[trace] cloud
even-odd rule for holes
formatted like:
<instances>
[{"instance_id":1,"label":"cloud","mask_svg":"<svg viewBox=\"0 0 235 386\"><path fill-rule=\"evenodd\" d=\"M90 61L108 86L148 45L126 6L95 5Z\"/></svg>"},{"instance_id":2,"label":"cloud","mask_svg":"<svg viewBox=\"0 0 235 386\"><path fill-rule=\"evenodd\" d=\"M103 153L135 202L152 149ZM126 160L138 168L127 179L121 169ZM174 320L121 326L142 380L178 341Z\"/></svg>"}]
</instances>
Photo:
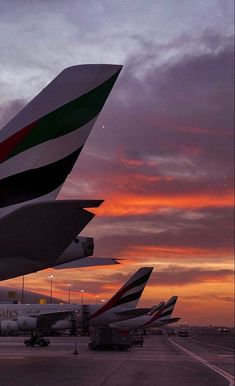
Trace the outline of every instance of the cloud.
<instances>
[{"instance_id":1,"label":"cloud","mask_svg":"<svg viewBox=\"0 0 235 386\"><path fill-rule=\"evenodd\" d=\"M74 279L70 280L71 286L71 290L79 296L80 290L84 288L87 295L92 295L97 294L101 295L102 293L108 295L106 293L113 294L129 279L130 275L129 273L124 274L120 272L112 272L108 275L103 274L98 271L95 276L92 280L90 278L86 279L82 278L78 280L79 279ZM64 291L65 285L61 283L55 283L56 290L60 291Z\"/></svg>"},{"instance_id":2,"label":"cloud","mask_svg":"<svg viewBox=\"0 0 235 386\"><path fill-rule=\"evenodd\" d=\"M233 58L230 39L214 33L207 31L196 38L197 44L203 46L204 50L193 54L179 57L165 65L154 65L146 70L140 78L145 55L136 62L129 58L121 76L110 97L85 149L62 192L61 197L96 197L106 198L106 201L100 209L93 225L88 225L96 239L96 249L101 255L118 256L145 254L157 257L159 253L177 255L209 253L216 249L216 254L230 253L233 243L232 228L233 182L232 143L231 139L232 133L232 91L231 78ZM22 100L14 100L1 107L0 120L5 121L24 104ZM147 44L145 50L152 52L152 44ZM182 39L183 46L189 40Z\"/></svg>"},{"instance_id":3,"label":"cloud","mask_svg":"<svg viewBox=\"0 0 235 386\"><path fill-rule=\"evenodd\" d=\"M95 236L95 253L101 256L129 257L146 259L153 257L156 261L166 255L170 259L178 258L186 259L199 258L212 260L218 257L223 258L227 256L231 258L233 255L234 239L233 226L233 207L213 207L195 209L173 208L159 208L159 210L151 213L148 212L137 215L133 215L112 216L102 217L102 206L97 216L89 226L87 234Z\"/></svg>"},{"instance_id":4,"label":"cloud","mask_svg":"<svg viewBox=\"0 0 235 386\"><path fill-rule=\"evenodd\" d=\"M233 87L231 82L233 70L233 51L231 45L225 39L223 48L209 54L181 58L179 62L158 68L151 67L142 79L136 78L130 67L124 68L119 80L113 91L87 144L70 180L88 181L86 187L89 192L97 192L104 195L113 192L126 192L143 193L144 195L161 193L169 195L185 194L210 195L224 196L231 194L233 175Z\"/></svg>"},{"instance_id":5,"label":"cloud","mask_svg":"<svg viewBox=\"0 0 235 386\"><path fill-rule=\"evenodd\" d=\"M172 265L159 271L153 272L151 279L151 285L161 286L186 286L189 284L193 283L196 285L202 283L223 283L224 281L231 280L233 276L233 271L229 269L207 269L196 267L190 269L175 265Z\"/></svg>"},{"instance_id":6,"label":"cloud","mask_svg":"<svg viewBox=\"0 0 235 386\"><path fill-rule=\"evenodd\" d=\"M94 295L96 290L104 294L114 292L127 277L130 263L136 264L177 262L185 266L180 268L175 267L160 271L159 276L163 290L167 291L166 283L173 286L180 285L193 296L190 285L203 284L204 295L206 284L231 280L230 272L226 266L221 269L215 269L216 264L227 264L233 254L233 178L234 174L233 123L233 9L228 2L200 1L195 4L183 1L167 5L165 1L149 1L148 5L141 1L130 2L96 1L80 5L76 0L69 0L65 3L56 1L14 1L1 3L1 28L0 47L1 51L0 74L1 99L0 125L4 125L16 112L66 66L77 64L107 62L125 64L121 74L74 169L62 191L61 198L103 198L107 201L97 210L97 215L85 230L86 235L95 236L95 250L97 255L127 257L122 266L125 276L121 275L112 268L108 274L96 276L98 271L82 271L82 282L88 282L86 292ZM48 292L48 283L40 279L40 275L34 278L33 286ZM78 291L80 286L76 275L63 272L60 277L73 279L73 285ZM219 286L214 294L224 302L230 296L220 292ZM186 267L204 262L203 269ZM200 302L195 300L193 311L197 314ZM65 291L60 283L59 292ZM214 309L216 314L216 299L214 299Z\"/></svg>"},{"instance_id":7,"label":"cloud","mask_svg":"<svg viewBox=\"0 0 235 386\"><path fill-rule=\"evenodd\" d=\"M229 39L207 31L200 38L201 44L208 47L206 53L196 52L192 55L185 56L162 67L153 67L145 71L143 77L137 77L143 61L124 69L117 84L83 153L69 180L73 187L73 195L70 195L69 183L62 192L62 197L76 197L76 194L101 197L107 200L99 210L96 218L90 228L96 238L96 249L102 254L120 256L152 256L156 259L158 255L184 257L208 255L210 259L217 256L233 255L233 119L232 76L233 52Z\"/></svg>"},{"instance_id":8,"label":"cloud","mask_svg":"<svg viewBox=\"0 0 235 386\"><path fill-rule=\"evenodd\" d=\"M11 119L25 106L25 102L24 100L16 99L4 104L0 105L0 129Z\"/></svg>"},{"instance_id":9,"label":"cloud","mask_svg":"<svg viewBox=\"0 0 235 386\"><path fill-rule=\"evenodd\" d=\"M184 157L191 156L191 164L203 158L203 163L220 159L220 155L226 156L225 146L230 153L232 148L230 143L232 135L233 119L233 88L231 80L233 73L233 50L231 44L222 48L219 52L202 55L181 58L179 62L157 68L153 66L146 72L143 79L136 78L133 67L124 67L119 80L108 102L109 109L104 110L102 114L102 123L106 127L102 130L96 130L95 141L90 143L90 148L99 149L99 154L106 154L109 148L111 153L115 145L115 151L122 149L127 154L136 159L150 157Z\"/></svg>"}]
</instances>

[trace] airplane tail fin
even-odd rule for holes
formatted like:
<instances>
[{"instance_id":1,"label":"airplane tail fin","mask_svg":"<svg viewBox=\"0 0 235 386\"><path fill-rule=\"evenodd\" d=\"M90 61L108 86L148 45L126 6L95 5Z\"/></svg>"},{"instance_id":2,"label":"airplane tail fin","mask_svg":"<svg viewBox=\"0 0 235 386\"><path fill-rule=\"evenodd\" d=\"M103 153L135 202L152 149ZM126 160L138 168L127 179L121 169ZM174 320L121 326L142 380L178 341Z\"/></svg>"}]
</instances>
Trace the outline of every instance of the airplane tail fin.
<instances>
[{"instance_id":1,"label":"airplane tail fin","mask_svg":"<svg viewBox=\"0 0 235 386\"><path fill-rule=\"evenodd\" d=\"M115 308L115 312L125 309L132 309L136 307L144 289L151 274L154 267L143 267L138 270L115 294L106 304L100 308L93 314L91 315L90 319L99 316L105 312Z\"/></svg>"},{"instance_id":2,"label":"airplane tail fin","mask_svg":"<svg viewBox=\"0 0 235 386\"><path fill-rule=\"evenodd\" d=\"M47 200L56 197L60 189L75 163L102 108L123 66L116 65L96 64L90 65L72 66L64 70L46 87L18 114L4 127L0 131L0 189L1 193L0 200L0 209L5 214L25 202L42 199Z\"/></svg>"},{"instance_id":3,"label":"airplane tail fin","mask_svg":"<svg viewBox=\"0 0 235 386\"><path fill-rule=\"evenodd\" d=\"M157 309L154 313L152 317L145 325L146 326L151 324L154 322L161 320L162 323L165 320L163 319L168 319L170 318L173 311L178 298L177 296L172 296L162 307Z\"/></svg>"},{"instance_id":4,"label":"airplane tail fin","mask_svg":"<svg viewBox=\"0 0 235 386\"><path fill-rule=\"evenodd\" d=\"M172 296L165 304L164 308L161 311L160 309L160 314L159 319L160 317L162 321L165 318L170 318L172 314L178 298L177 296Z\"/></svg>"},{"instance_id":5,"label":"airplane tail fin","mask_svg":"<svg viewBox=\"0 0 235 386\"><path fill-rule=\"evenodd\" d=\"M150 316L154 314L161 309L162 309L162 308L165 304L165 302L163 301L161 302L157 305L153 306L148 313L149 316L150 314Z\"/></svg>"}]
</instances>

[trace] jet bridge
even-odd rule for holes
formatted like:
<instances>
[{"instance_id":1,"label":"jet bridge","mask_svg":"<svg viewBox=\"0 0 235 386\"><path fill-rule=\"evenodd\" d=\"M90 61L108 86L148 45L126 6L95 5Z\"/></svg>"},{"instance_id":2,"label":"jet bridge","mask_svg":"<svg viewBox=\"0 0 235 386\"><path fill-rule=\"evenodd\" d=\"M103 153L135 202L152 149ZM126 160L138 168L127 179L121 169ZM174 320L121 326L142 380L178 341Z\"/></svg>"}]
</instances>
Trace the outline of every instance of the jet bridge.
<instances>
[{"instance_id":1,"label":"jet bridge","mask_svg":"<svg viewBox=\"0 0 235 386\"><path fill-rule=\"evenodd\" d=\"M80 306L80 311L79 326L81 330L81 334L84 335L89 335L89 322L90 310L90 306L85 304Z\"/></svg>"}]
</instances>

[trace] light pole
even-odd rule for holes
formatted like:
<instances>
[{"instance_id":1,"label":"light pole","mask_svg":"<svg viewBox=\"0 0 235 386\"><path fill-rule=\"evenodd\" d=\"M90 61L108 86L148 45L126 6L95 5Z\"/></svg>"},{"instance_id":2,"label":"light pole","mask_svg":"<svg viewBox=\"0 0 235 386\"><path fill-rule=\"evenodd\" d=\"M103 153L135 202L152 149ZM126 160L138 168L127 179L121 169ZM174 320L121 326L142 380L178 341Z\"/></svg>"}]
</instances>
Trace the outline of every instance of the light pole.
<instances>
[{"instance_id":1,"label":"light pole","mask_svg":"<svg viewBox=\"0 0 235 386\"><path fill-rule=\"evenodd\" d=\"M69 283L67 284L68 288L68 303L70 303L71 287L71 283Z\"/></svg>"},{"instance_id":2,"label":"light pole","mask_svg":"<svg viewBox=\"0 0 235 386\"><path fill-rule=\"evenodd\" d=\"M24 274L22 277L22 282L21 297L21 304L25 303L24 302Z\"/></svg>"},{"instance_id":3,"label":"light pole","mask_svg":"<svg viewBox=\"0 0 235 386\"><path fill-rule=\"evenodd\" d=\"M53 279L54 275L53 274L49 275L48 279L49 277L50 280L50 296L49 303L52 303L52 287Z\"/></svg>"},{"instance_id":4,"label":"light pole","mask_svg":"<svg viewBox=\"0 0 235 386\"><path fill-rule=\"evenodd\" d=\"M81 297L81 305L83 305L83 296L85 291L82 289L81 291L80 289Z\"/></svg>"}]
</instances>

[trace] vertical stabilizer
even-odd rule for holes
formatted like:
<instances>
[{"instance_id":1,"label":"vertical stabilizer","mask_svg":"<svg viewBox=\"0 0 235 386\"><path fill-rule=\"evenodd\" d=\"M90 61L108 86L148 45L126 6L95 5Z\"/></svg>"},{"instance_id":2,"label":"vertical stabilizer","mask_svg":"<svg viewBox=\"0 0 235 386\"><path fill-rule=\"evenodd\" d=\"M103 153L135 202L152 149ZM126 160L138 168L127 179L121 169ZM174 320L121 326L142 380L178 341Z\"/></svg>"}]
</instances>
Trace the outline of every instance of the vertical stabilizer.
<instances>
[{"instance_id":1,"label":"vertical stabilizer","mask_svg":"<svg viewBox=\"0 0 235 386\"><path fill-rule=\"evenodd\" d=\"M14 118L0 131L0 214L5 214L26 202L32 202L32 200L46 200L55 198L68 175L71 171L106 100L123 66L101 64L68 67L63 71L46 87Z\"/></svg>"},{"instance_id":2,"label":"vertical stabilizer","mask_svg":"<svg viewBox=\"0 0 235 386\"><path fill-rule=\"evenodd\" d=\"M116 312L126 309L132 309L136 307L144 289L151 274L154 267L145 267L139 269L118 291L105 305L98 309L95 313L91 315L90 320L98 316L99 316L105 312L112 310Z\"/></svg>"},{"instance_id":3,"label":"vertical stabilizer","mask_svg":"<svg viewBox=\"0 0 235 386\"><path fill-rule=\"evenodd\" d=\"M164 323L164 320L166 320L170 319L171 315L172 314L178 298L177 296L173 296L166 302L164 306L159 309L156 310L152 317L148 322L144 324L145 327L153 324L157 322Z\"/></svg>"}]
</instances>

